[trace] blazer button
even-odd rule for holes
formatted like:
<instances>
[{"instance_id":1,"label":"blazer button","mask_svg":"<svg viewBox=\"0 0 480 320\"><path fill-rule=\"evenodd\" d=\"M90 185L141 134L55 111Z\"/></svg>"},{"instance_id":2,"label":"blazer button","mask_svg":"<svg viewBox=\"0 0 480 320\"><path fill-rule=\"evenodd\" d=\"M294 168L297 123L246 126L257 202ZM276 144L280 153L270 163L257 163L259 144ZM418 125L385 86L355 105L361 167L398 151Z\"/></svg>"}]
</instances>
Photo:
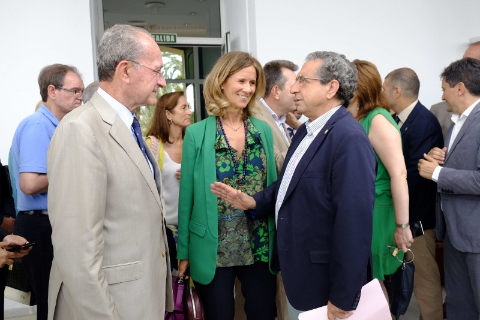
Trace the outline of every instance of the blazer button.
<instances>
[{"instance_id":1,"label":"blazer button","mask_svg":"<svg viewBox=\"0 0 480 320\"><path fill-rule=\"evenodd\" d=\"M166 255L166 251L163 251L162 253L162 257L165 257Z\"/></svg>"}]
</instances>

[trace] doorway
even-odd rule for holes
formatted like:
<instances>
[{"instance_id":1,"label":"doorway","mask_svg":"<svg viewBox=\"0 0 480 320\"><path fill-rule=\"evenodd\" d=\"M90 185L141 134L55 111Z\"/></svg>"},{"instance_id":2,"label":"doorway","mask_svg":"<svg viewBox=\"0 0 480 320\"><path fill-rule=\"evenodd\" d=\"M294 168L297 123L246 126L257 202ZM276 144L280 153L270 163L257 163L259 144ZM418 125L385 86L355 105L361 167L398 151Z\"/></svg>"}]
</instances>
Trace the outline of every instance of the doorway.
<instances>
[{"instance_id":1,"label":"doorway","mask_svg":"<svg viewBox=\"0 0 480 320\"><path fill-rule=\"evenodd\" d=\"M202 46L172 45L168 46L160 45L162 53L164 65L164 73L167 84L165 88L158 89L157 97L169 92L178 91L184 91L192 113L192 123L202 120L208 116L205 109L205 103L203 97L203 85L205 78L208 74L216 61L222 54L221 46ZM143 128L148 128L153 115L155 106L146 106L140 108L139 114L140 122Z\"/></svg>"}]
</instances>

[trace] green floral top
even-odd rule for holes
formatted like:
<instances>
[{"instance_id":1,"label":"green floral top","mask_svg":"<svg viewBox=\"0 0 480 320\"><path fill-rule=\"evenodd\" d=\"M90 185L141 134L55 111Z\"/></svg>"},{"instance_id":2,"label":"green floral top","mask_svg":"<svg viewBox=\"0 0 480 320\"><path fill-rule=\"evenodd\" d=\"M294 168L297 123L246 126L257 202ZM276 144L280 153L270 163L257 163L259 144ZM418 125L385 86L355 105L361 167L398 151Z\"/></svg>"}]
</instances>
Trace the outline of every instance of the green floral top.
<instances>
[{"instance_id":1,"label":"green floral top","mask_svg":"<svg viewBox=\"0 0 480 320\"><path fill-rule=\"evenodd\" d=\"M219 198L218 203L219 227L217 267L225 267L250 265L257 261L268 262L269 258L269 244L267 219L250 220L246 218L244 211L235 208ZM251 122L247 119L247 134L246 141L247 161L245 185L238 185L237 178L242 178L245 164L243 155L239 157L233 147L238 165L237 173L225 138L220 126L217 121L215 150L216 154L216 174L217 180L252 195L264 189L266 185L266 157L261 139L260 134Z\"/></svg>"}]
</instances>

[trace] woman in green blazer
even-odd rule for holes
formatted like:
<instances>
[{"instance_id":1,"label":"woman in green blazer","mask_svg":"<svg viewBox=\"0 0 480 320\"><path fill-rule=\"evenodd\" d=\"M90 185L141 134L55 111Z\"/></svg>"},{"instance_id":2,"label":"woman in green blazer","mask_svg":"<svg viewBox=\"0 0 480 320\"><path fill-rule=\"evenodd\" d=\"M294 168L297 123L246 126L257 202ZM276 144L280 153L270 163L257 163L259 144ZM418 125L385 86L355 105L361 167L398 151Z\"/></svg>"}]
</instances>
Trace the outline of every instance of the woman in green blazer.
<instances>
[{"instance_id":1,"label":"woman in green blazer","mask_svg":"<svg viewBox=\"0 0 480 320\"><path fill-rule=\"evenodd\" d=\"M179 201L179 224L178 255L180 275L190 264L191 273L202 298L208 320L228 320L234 318L234 281L237 276L242 284L242 291L245 297L245 309L248 319L271 320L275 319L275 277L269 266L272 257L275 234L275 223L273 217L255 220L248 219L243 211L234 208L210 192L210 183L220 181L243 190L249 194L256 194L277 179L271 129L265 122L251 117L256 108L256 99L264 94L265 86L264 73L258 61L246 52L230 52L219 59L205 80L204 93L206 107L210 117L188 127L184 138Z\"/></svg>"}]
</instances>

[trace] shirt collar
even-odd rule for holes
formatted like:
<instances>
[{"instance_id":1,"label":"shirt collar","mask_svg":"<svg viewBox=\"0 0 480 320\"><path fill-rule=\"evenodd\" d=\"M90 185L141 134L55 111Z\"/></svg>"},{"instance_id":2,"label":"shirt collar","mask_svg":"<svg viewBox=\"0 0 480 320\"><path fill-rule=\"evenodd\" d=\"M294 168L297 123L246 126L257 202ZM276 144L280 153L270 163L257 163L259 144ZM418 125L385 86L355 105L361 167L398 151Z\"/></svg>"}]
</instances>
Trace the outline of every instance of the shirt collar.
<instances>
[{"instance_id":1,"label":"shirt collar","mask_svg":"<svg viewBox=\"0 0 480 320\"><path fill-rule=\"evenodd\" d=\"M99 88L97 92L114 110L120 118L130 130L131 127L133 122L133 114L129 109L119 102L106 92L103 89Z\"/></svg>"},{"instance_id":2,"label":"shirt collar","mask_svg":"<svg viewBox=\"0 0 480 320\"><path fill-rule=\"evenodd\" d=\"M59 123L59 120L53 114L45 105L46 104L42 104L37 111L38 112L42 113L56 128Z\"/></svg>"},{"instance_id":3,"label":"shirt collar","mask_svg":"<svg viewBox=\"0 0 480 320\"><path fill-rule=\"evenodd\" d=\"M467 118L470 114L474 108L479 102L480 104L480 99L479 99L476 101L464 111L461 115L453 114L452 114L451 118L452 122L457 123L458 120L463 118Z\"/></svg>"},{"instance_id":4,"label":"shirt collar","mask_svg":"<svg viewBox=\"0 0 480 320\"><path fill-rule=\"evenodd\" d=\"M307 131L307 135L312 136L310 135L316 136L320 130L324 127L325 124L331 117L342 105L338 105L340 106L335 107L316 119L312 121L309 120L305 123Z\"/></svg>"},{"instance_id":5,"label":"shirt collar","mask_svg":"<svg viewBox=\"0 0 480 320\"><path fill-rule=\"evenodd\" d=\"M418 102L418 99L416 100L401 112L398 114L397 115L401 122L404 123L405 123L408 117Z\"/></svg>"},{"instance_id":6,"label":"shirt collar","mask_svg":"<svg viewBox=\"0 0 480 320\"><path fill-rule=\"evenodd\" d=\"M271 114L275 121L280 123L284 123L286 119L286 115L279 117L278 116L268 105L263 98L260 98L260 101L266 108Z\"/></svg>"}]
</instances>

